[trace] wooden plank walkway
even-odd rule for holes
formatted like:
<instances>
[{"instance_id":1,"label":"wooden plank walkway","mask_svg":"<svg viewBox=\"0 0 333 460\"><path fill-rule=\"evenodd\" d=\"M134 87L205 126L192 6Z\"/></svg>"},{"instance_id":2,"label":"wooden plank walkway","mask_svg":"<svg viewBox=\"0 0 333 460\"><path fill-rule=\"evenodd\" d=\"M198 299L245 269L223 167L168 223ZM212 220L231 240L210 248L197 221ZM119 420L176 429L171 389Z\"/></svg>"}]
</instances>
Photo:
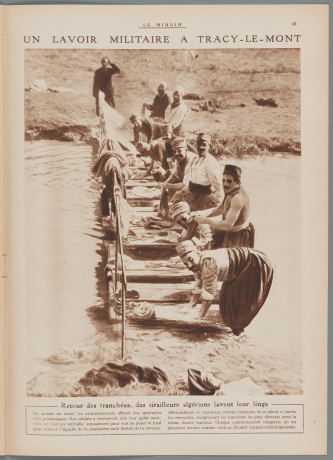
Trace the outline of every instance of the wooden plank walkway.
<instances>
[{"instance_id":1,"label":"wooden plank walkway","mask_svg":"<svg viewBox=\"0 0 333 460\"><path fill-rule=\"evenodd\" d=\"M155 285L142 283L128 283L128 291L134 290L139 293L139 302L145 301L155 303L189 303L191 294L192 283L178 284L172 284L160 283L159 285ZM218 305L219 291L214 299L213 303Z\"/></svg>"},{"instance_id":2,"label":"wooden plank walkway","mask_svg":"<svg viewBox=\"0 0 333 460\"><path fill-rule=\"evenodd\" d=\"M176 256L175 249L178 243L175 238L175 234L180 234L183 228L176 223L172 223L171 227L159 229L146 228L139 225L131 224L128 238L122 243L126 254L125 263L127 282L127 291L137 291L139 298L133 302L149 302L155 304L185 304L189 302L194 278L193 274L182 265L178 259L171 259ZM160 201L131 196L127 200L132 208L132 213L140 217L156 217L157 213L153 211L152 204L156 205ZM157 183L153 181L146 182L146 178L144 181L136 180L127 181L126 187L130 189L134 187L156 187ZM108 243L109 267L114 254L113 243ZM218 295L213 303L218 303ZM131 239L136 236L140 238Z\"/></svg>"}]
</instances>

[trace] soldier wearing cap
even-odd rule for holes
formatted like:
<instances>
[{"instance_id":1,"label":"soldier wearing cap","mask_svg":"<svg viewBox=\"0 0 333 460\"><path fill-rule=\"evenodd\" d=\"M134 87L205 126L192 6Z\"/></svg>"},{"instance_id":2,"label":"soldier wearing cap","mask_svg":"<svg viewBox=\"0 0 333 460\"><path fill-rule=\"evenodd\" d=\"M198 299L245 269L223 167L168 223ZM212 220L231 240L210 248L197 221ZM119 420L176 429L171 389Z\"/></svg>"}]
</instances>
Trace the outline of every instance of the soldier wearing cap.
<instances>
[{"instance_id":1,"label":"soldier wearing cap","mask_svg":"<svg viewBox=\"0 0 333 460\"><path fill-rule=\"evenodd\" d=\"M101 61L102 67L96 70L94 75L93 90L93 95L96 100L96 115L99 116L99 91L103 92L105 96L105 102L113 108L115 108L114 95L114 91L112 83L112 76L120 73L120 70L108 57L104 57Z\"/></svg>"},{"instance_id":2,"label":"soldier wearing cap","mask_svg":"<svg viewBox=\"0 0 333 460\"><path fill-rule=\"evenodd\" d=\"M249 222L250 214L249 196L241 186L241 168L234 165L226 165L223 174L223 187L225 195L221 204L214 208L199 212L195 218L195 221L200 224L209 224L213 233L213 248L221 248L254 247L254 226ZM223 217L219 222L210 218L221 215Z\"/></svg>"},{"instance_id":3,"label":"soldier wearing cap","mask_svg":"<svg viewBox=\"0 0 333 460\"><path fill-rule=\"evenodd\" d=\"M194 308L201 299L201 309L199 315L199 319L203 318L209 310L218 291L218 281L223 281L219 301L220 311L224 324L231 328L234 335L240 335L257 314L265 302L270 290L273 278L273 266L265 254L256 250L247 248L207 250L200 252L191 239L177 245L177 252L185 266L194 273L195 283L189 306Z\"/></svg>"},{"instance_id":4,"label":"soldier wearing cap","mask_svg":"<svg viewBox=\"0 0 333 460\"><path fill-rule=\"evenodd\" d=\"M199 133L197 140L197 146L198 156L191 162L184 175L184 188L174 196L174 202L184 200L189 204L191 211L207 209L218 205L222 200L222 176L218 162L209 152L211 141L211 136L204 133Z\"/></svg>"},{"instance_id":5,"label":"soldier wearing cap","mask_svg":"<svg viewBox=\"0 0 333 460\"><path fill-rule=\"evenodd\" d=\"M168 215L169 205L173 198L174 194L184 186L183 181L186 170L189 166L190 162L197 156L192 146L187 142L185 138L174 138L169 142L165 140L165 147L173 157L175 161L174 167L169 178L163 184L160 202L159 211L162 217L166 217Z\"/></svg>"},{"instance_id":6,"label":"soldier wearing cap","mask_svg":"<svg viewBox=\"0 0 333 460\"><path fill-rule=\"evenodd\" d=\"M175 165L170 177L163 185L164 190L168 190L172 191L181 190L184 186L183 182L186 172L189 167L191 162L198 156L192 151L195 149L189 150L191 147L187 142L185 138L173 138L170 143L175 161Z\"/></svg>"},{"instance_id":7,"label":"soldier wearing cap","mask_svg":"<svg viewBox=\"0 0 333 460\"><path fill-rule=\"evenodd\" d=\"M172 124L173 132L175 136L182 136L183 134L184 123L186 118L187 112L187 106L182 99L184 95L184 88L180 86L177 86L173 94L173 101L167 108L165 112L165 123Z\"/></svg>"},{"instance_id":8,"label":"soldier wearing cap","mask_svg":"<svg viewBox=\"0 0 333 460\"><path fill-rule=\"evenodd\" d=\"M190 240L197 235L198 225L194 220L193 216L191 215L189 206L185 201L181 201L176 203L172 205L169 211L169 217L176 222L176 223L184 228L180 238L180 241Z\"/></svg>"}]
</instances>

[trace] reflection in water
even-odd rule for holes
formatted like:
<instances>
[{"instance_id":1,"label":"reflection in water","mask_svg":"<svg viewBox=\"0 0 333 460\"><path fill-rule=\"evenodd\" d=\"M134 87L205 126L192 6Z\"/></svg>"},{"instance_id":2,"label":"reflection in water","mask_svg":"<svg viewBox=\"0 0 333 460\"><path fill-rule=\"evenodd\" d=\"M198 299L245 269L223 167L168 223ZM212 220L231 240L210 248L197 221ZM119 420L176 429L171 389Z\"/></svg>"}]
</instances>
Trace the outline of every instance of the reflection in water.
<instances>
[{"instance_id":1,"label":"reflection in water","mask_svg":"<svg viewBox=\"0 0 333 460\"><path fill-rule=\"evenodd\" d=\"M106 301L105 268L107 256L104 240L110 237L102 229L99 201L101 186L90 171L98 156L89 146L71 146L67 144L54 142L41 142L26 145L26 300L27 322L27 351L30 358L46 357L56 349L76 346L93 337L96 333L102 334L108 340L120 340L120 323L109 322L104 307ZM301 307L300 178L301 159L297 157L273 157L246 159L237 162L243 169L243 185L250 197L252 220L256 228L256 247L266 253L276 266L274 283L268 301L258 316L246 331L253 343L260 342L262 348L275 346L285 350L292 348L294 353L301 345ZM217 322L216 326L184 322L184 315L179 305L156 306L157 319L153 322L127 322L127 338L138 337L138 333L154 337L159 331L166 340L171 337L177 342L225 341L231 332L224 330L217 309L209 313Z\"/></svg>"}]
</instances>

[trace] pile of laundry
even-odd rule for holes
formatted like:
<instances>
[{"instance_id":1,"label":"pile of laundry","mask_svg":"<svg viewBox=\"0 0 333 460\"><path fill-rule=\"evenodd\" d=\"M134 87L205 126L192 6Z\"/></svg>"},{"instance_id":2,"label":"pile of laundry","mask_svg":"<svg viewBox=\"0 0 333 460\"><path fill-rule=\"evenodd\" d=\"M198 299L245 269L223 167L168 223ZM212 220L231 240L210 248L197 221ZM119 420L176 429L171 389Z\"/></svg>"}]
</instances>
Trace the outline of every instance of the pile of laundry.
<instances>
[{"instance_id":1,"label":"pile of laundry","mask_svg":"<svg viewBox=\"0 0 333 460\"><path fill-rule=\"evenodd\" d=\"M147 302L135 303L134 301L129 303L125 304L125 317L131 319L137 319L144 320L155 319L156 315L155 310L153 305ZM122 307L121 302L117 302L114 308L115 312L119 315L123 314L122 313Z\"/></svg>"},{"instance_id":2,"label":"pile of laundry","mask_svg":"<svg viewBox=\"0 0 333 460\"><path fill-rule=\"evenodd\" d=\"M151 233L141 234L135 234L133 231L124 241L125 246L136 241L140 241L152 244L159 243L169 244L174 245L179 243L179 236L177 232L173 231L167 231L163 236L156 234ZM157 228L155 227L148 227L151 228ZM161 229L158 226L157 229Z\"/></svg>"},{"instance_id":3,"label":"pile of laundry","mask_svg":"<svg viewBox=\"0 0 333 460\"><path fill-rule=\"evenodd\" d=\"M177 383L177 385L188 391L192 395L216 395L235 396L240 394L247 395L262 395L269 394L269 388L265 385L256 384L250 377L245 377L237 381L226 383L216 377L211 373L207 372L204 370L188 369L187 372L179 376Z\"/></svg>"},{"instance_id":4,"label":"pile of laundry","mask_svg":"<svg viewBox=\"0 0 333 460\"><path fill-rule=\"evenodd\" d=\"M147 228L158 229L158 230L171 227L174 223L163 219L158 217L152 216L145 217L143 216L139 216L135 214L131 214L129 217L130 224L134 226L138 226Z\"/></svg>"},{"instance_id":5,"label":"pile of laundry","mask_svg":"<svg viewBox=\"0 0 333 460\"><path fill-rule=\"evenodd\" d=\"M163 261L146 261L145 264L146 268L151 270L152 269L156 269L171 268L175 270L179 269L184 270L185 270L184 264L183 263L180 259L178 255L177 257L172 257L171 259Z\"/></svg>"},{"instance_id":6,"label":"pile of laundry","mask_svg":"<svg viewBox=\"0 0 333 460\"><path fill-rule=\"evenodd\" d=\"M96 371L96 369L92 369L86 372L85 376L78 381L84 387L96 386L104 388L108 385L112 387L124 387L129 384L137 382L153 385L166 386L170 386L170 382L165 372L159 368L154 366L153 368L144 366L139 366L133 363L118 364L116 363L106 363Z\"/></svg>"},{"instance_id":7,"label":"pile of laundry","mask_svg":"<svg viewBox=\"0 0 333 460\"><path fill-rule=\"evenodd\" d=\"M159 188L155 188L155 187L150 188L142 186L132 188L129 192L128 190L128 196L130 197L134 196L135 197L153 199L160 199L161 191Z\"/></svg>"},{"instance_id":8,"label":"pile of laundry","mask_svg":"<svg viewBox=\"0 0 333 460\"><path fill-rule=\"evenodd\" d=\"M80 359L83 357L83 352L84 351L73 348L71 349L61 349L56 351L53 355L49 356L47 360L52 364L71 364Z\"/></svg>"}]
</instances>

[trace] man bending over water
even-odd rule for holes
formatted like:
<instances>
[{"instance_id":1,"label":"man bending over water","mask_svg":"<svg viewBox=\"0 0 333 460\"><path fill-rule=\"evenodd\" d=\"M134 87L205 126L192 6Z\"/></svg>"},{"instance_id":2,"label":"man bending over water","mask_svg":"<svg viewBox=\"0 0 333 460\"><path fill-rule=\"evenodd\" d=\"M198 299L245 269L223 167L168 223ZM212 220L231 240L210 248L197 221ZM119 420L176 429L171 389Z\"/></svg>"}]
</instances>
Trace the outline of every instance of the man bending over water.
<instances>
[{"instance_id":1,"label":"man bending over water","mask_svg":"<svg viewBox=\"0 0 333 460\"><path fill-rule=\"evenodd\" d=\"M236 248L230 249L224 248L200 252L191 239L177 245L177 252L185 266L194 273L196 282L192 294L190 306L195 307L201 298L202 302L199 318L202 319L208 311L218 290L218 281L223 281L219 299L220 312L225 325L231 328L234 335L240 335L256 316L266 300L270 290L273 278L273 266L265 254L251 248Z\"/></svg>"}]
</instances>

